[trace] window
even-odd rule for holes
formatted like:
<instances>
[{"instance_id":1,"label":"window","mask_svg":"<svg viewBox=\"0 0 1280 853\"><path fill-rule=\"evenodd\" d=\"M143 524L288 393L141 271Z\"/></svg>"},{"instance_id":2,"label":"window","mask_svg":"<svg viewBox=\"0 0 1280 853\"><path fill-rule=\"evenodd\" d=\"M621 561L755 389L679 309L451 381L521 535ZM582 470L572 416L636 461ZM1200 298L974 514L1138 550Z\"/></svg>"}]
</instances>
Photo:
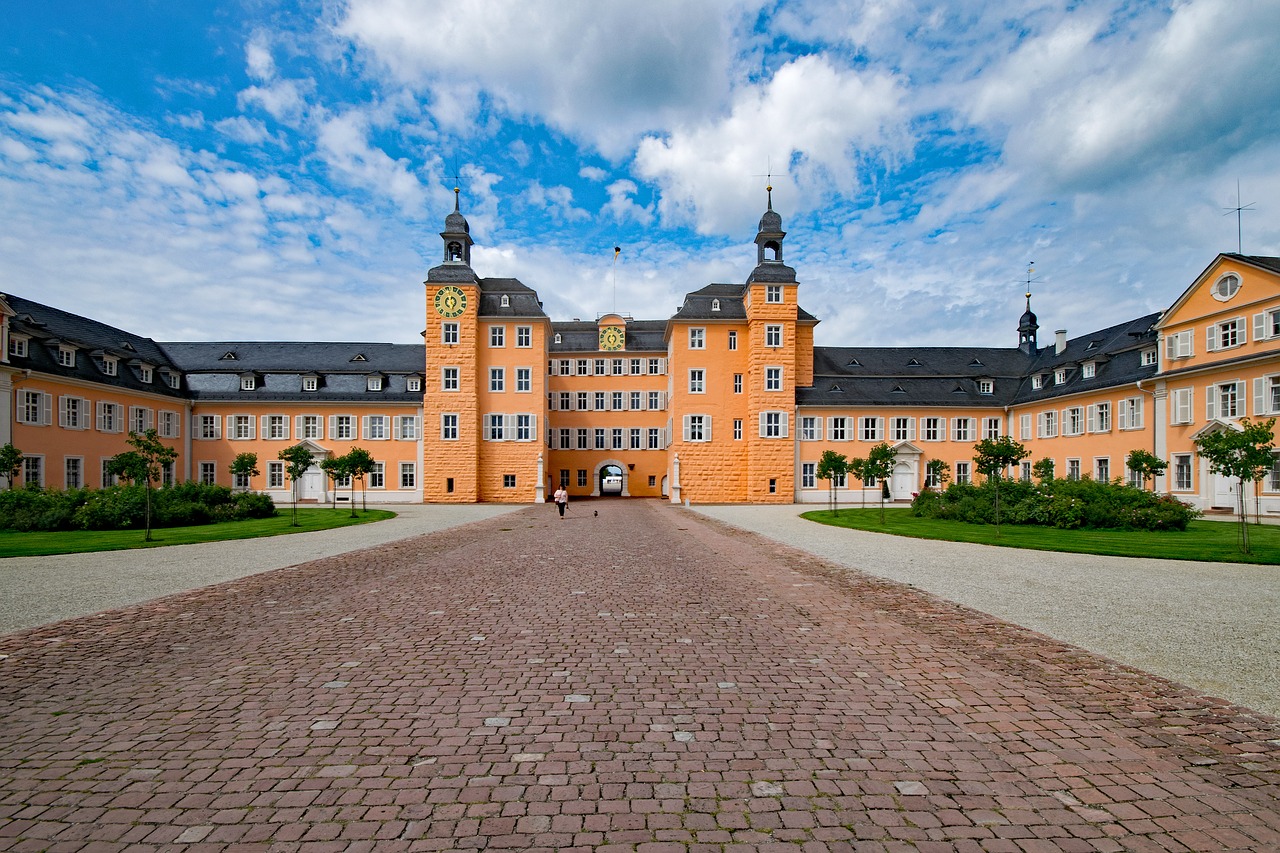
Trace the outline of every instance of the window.
<instances>
[{"instance_id":1,"label":"window","mask_svg":"<svg viewBox=\"0 0 1280 853\"><path fill-rule=\"evenodd\" d=\"M442 343L445 345L457 345L459 342L459 324L455 322L446 322L442 324Z\"/></svg>"},{"instance_id":2,"label":"window","mask_svg":"<svg viewBox=\"0 0 1280 853\"><path fill-rule=\"evenodd\" d=\"M1192 422L1193 404L1193 388L1179 388L1172 391L1171 398L1171 424L1188 424Z\"/></svg>"},{"instance_id":3,"label":"window","mask_svg":"<svg viewBox=\"0 0 1280 853\"><path fill-rule=\"evenodd\" d=\"M648 449L653 450L659 450L663 448L662 439L662 430L659 428L649 428L647 433L648 441Z\"/></svg>"},{"instance_id":4,"label":"window","mask_svg":"<svg viewBox=\"0 0 1280 853\"><path fill-rule=\"evenodd\" d=\"M606 410L607 406L606 404L607 398L606 392L594 392L594 410L599 411Z\"/></svg>"},{"instance_id":5,"label":"window","mask_svg":"<svg viewBox=\"0 0 1280 853\"><path fill-rule=\"evenodd\" d=\"M1096 363L1091 361L1083 364L1082 366L1081 377L1084 379L1093 378L1096 374Z\"/></svg>"},{"instance_id":6,"label":"window","mask_svg":"<svg viewBox=\"0 0 1280 853\"><path fill-rule=\"evenodd\" d=\"M959 442L966 442L975 441L975 418L952 418L952 440Z\"/></svg>"},{"instance_id":7,"label":"window","mask_svg":"<svg viewBox=\"0 0 1280 853\"><path fill-rule=\"evenodd\" d=\"M816 463L807 462L802 464L801 477L801 489L812 489L816 487Z\"/></svg>"},{"instance_id":8,"label":"window","mask_svg":"<svg viewBox=\"0 0 1280 853\"><path fill-rule=\"evenodd\" d=\"M322 439L321 417L317 415L305 415L299 416L298 439Z\"/></svg>"},{"instance_id":9,"label":"window","mask_svg":"<svg viewBox=\"0 0 1280 853\"><path fill-rule=\"evenodd\" d=\"M629 431L629 449L634 450L639 450L643 449L643 430L640 428L631 428Z\"/></svg>"},{"instance_id":10,"label":"window","mask_svg":"<svg viewBox=\"0 0 1280 853\"><path fill-rule=\"evenodd\" d=\"M1215 300L1222 301L1227 301L1234 297L1240 288L1240 278L1236 275L1232 273L1228 273L1217 280L1212 288L1212 295Z\"/></svg>"},{"instance_id":11,"label":"window","mask_svg":"<svg viewBox=\"0 0 1280 853\"><path fill-rule=\"evenodd\" d=\"M984 379L978 381L978 393L982 395L989 395L993 394L993 381L991 380Z\"/></svg>"},{"instance_id":12,"label":"window","mask_svg":"<svg viewBox=\"0 0 1280 853\"><path fill-rule=\"evenodd\" d=\"M859 418L859 438L863 441L879 441L883 439L883 431L884 419L880 417L863 416Z\"/></svg>"},{"instance_id":13,"label":"window","mask_svg":"<svg viewBox=\"0 0 1280 853\"><path fill-rule=\"evenodd\" d=\"M442 391L449 392L455 392L459 390L459 367L442 367Z\"/></svg>"},{"instance_id":14,"label":"window","mask_svg":"<svg viewBox=\"0 0 1280 853\"><path fill-rule=\"evenodd\" d=\"M624 410L624 392L619 391L611 392L611 410L616 411Z\"/></svg>"},{"instance_id":15,"label":"window","mask_svg":"<svg viewBox=\"0 0 1280 853\"><path fill-rule=\"evenodd\" d=\"M245 375L240 378L240 387L242 391L251 391L256 389L256 377L252 375Z\"/></svg>"},{"instance_id":16,"label":"window","mask_svg":"<svg viewBox=\"0 0 1280 853\"><path fill-rule=\"evenodd\" d=\"M1144 479L1141 473L1131 468L1126 468L1126 479L1128 484L1135 488L1144 488Z\"/></svg>"},{"instance_id":17,"label":"window","mask_svg":"<svg viewBox=\"0 0 1280 853\"><path fill-rule=\"evenodd\" d=\"M63 395L60 399L59 414L59 425L64 428L69 429L83 430L89 428L89 410L90 402L82 398Z\"/></svg>"},{"instance_id":18,"label":"window","mask_svg":"<svg viewBox=\"0 0 1280 853\"><path fill-rule=\"evenodd\" d=\"M129 408L130 422L129 427L131 431L141 434L154 427L154 411L148 408L133 406Z\"/></svg>"},{"instance_id":19,"label":"window","mask_svg":"<svg viewBox=\"0 0 1280 853\"><path fill-rule=\"evenodd\" d=\"M1143 410L1143 397L1131 397L1120 401L1119 407L1118 426L1120 430L1133 430L1143 428L1144 423Z\"/></svg>"},{"instance_id":20,"label":"window","mask_svg":"<svg viewBox=\"0 0 1280 853\"><path fill-rule=\"evenodd\" d=\"M705 328L689 328L689 349L705 349Z\"/></svg>"},{"instance_id":21,"label":"window","mask_svg":"<svg viewBox=\"0 0 1280 853\"><path fill-rule=\"evenodd\" d=\"M576 433L577 449L580 450L585 450L589 449L590 439L590 431L585 428L579 428Z\"/></svg>"},{"instance_id":22,"label":"window","mask_svg":"<svg viewBox=\"0 0 1280 853\"><path fill-rule=\"evenodd\" d=\"M818 440L819 436L818 418L811 416L804 416L800 418L800 439L804 441L811 441Z\"/></svg>"},{"instance_id":23,"label":"window","mask_svg":"<svg viewBox=\"0 0 1280 853\"><path fill-rule=\"evenodd\" d=\"M1077 406L1064 409L1062 415L1062 432L1064 436L1077 436L1084 433L1084 411L1083 407Z\"/></svg>"},{"instance_id":24,"label":"window","mask_svg":"<svg viewBox=\"0 0 1280 853\"><path fill-rule=\"evenodd\" d=\"M18 394L18 403L17 422L26 424L46 426L52 423L52 395L43 392L20 390Z\"/></svg>"},{"instance_id":25,"label":"window","mask_svg":"<svg viewBox=\"0 0 1280 853\"><path fill-rule=\"evenodd\" d=\"M1265 488L1269 491L1280 491L1280 454L1273 454L1273 459L1272 466L1267 477L1267 483Z\"/></svg>"},{"instance_id":26,"label":"window","mask_svg":"<svg viewBox=\"0 0 1280 853\"><path fill-rule=\"evenodd\" d=\"M1032 414L1023 414L1019 416L1019 433L1021 440L1029 440L1032 436Z\"/></svg>"},{"instance_id":27,"label":"window","mask_svg":"<svg viewBox=\"0 0 1280 853\"><path fill-rule=\"evenodd\" d=\"M1024 482L1030 482L1032 479L1033 467L1033 463L1029 461L1022 461L1020 464L1020 479Z\"/></svg>"},{"instance_id":28,"label":"window","mask_svg":"<svg viewBox=\"0 0 1280 853\"><path fill-rule=\"evenodd\" d=\"M559 431L559 449L566 450L572 449L572 430L568 428L561 428Z\"/></svg>"},{"instance_id":29,"label":"window","mask_svg":"<svg viewBox=\"0 0 1280 853\"><path fill-rule=\"evenodd\" d=\"M139 369L139 378L141 382L148 384L152 383L153 379L153 372L152 368L145 366L141 366Z\"/></svg>"},{"instance_id":30,"label":"window","mask_svg":"<svg viewBox=\"0 0 1280 853\"><path fill-rule=\"evenodd\" d=\"M422 386L420 377L416 376L411 376L406 378L406 391L411 392L420 392Z\"/></svg>"},{"instance_id":31,"label":"window","mask_svg":"<svg viewBox=\"0 0 1280 853\"><path fill-rule=\"evenodd\" d=\"M705 387L705 371L702 369L689 369L689 393L704 393Z\"/></svg>"},{"instance_id":32,"label":"window","mask_svg":"<svg viewBox=\"0 0 1280 853\"><path fill-rule=\"evenodd\" d=\"M283 489L285 484L284 462L270 461L267 464L267 480L266 487L269 489Z\"/></svg>"},{"instance_id":33,"label":"window","mask_svg":"<svg viewBox=\"0 0 1280 853\"><path fill-rule=\"evenodd\" d=\"M622 359L613 359L611 362L612 375L617 376L625 375L625 361Z\"/></svg>"},{"instance_id":34,"label":"window","mask_svg":"<svg viewBox=\"0 0 1280 853\"><path fill-rule=\"evenodd\" d=\"M531 368L516 368L516 392L531 392Z\"/></svg>"},{"instance_id":35,"label":"window","mask_svg":"<svg viewBox=\"0 0 1280 853\"><path fill-rule=\"evenodd\" d=\"M780 367L766 367L765 372L765 391L781 391L783 383L782 378L783 369Z\"/></svg>"},{"instance_id":36,"label":"window","mask_svg":"<svg viewBox=\"0 0 1280 853\"><path fill-rule=\"evenodd\" d=\"M388 416L384 415L370 415L362 417L362 437L368 440L386 440L388 437Z\"/></svg>"},{"instance_id":37,"label":"window","mask_svg":"<svg viewBox=\"0 0 1280 853\"><path fill-rule=\"evenodd\" d=\"M601 450L607 449L607 433L605 429L601 428L596 428L594 431L594 449Z\"/></svg>"},{"instance_id":38,"label":"window","mask_svg":"<svg viewBox=\"0 0 1280 853\"><path fill-rule=\"evenodd\" d=\"M647 365L647 371L649 375L661 375L663 372L662 359L656 358L649 358Z\"/></svg>"},{"instance_id":39,"label":"window","mask_svg":"<svg viewBox=\"0 0 1280 853\"><path fill-rule=\"evenodd\" d=\"M503 488L516 488L517 482L515 474L503 474Z\"/></svg>"},{"instance_id":40,"label":"window","mask_svg":"<svg viewBox=\"0 0 1280 853\"><path fill-rule=\"evenodd\" d=\"M9 355L12 357L27 357L28 353L28 340L27 338L14 335L10 337L9 348Z\"/></svg>"},{"instance_id":41,"label":"window","mask_svg":"<svg viewBox=\"0 0 1280 853\"><path fill-rule=\"evenodd\" d=\"M212 462L200 462L198 469L198 478L201 483L207 485L211 485L216 483L216 463Z\"/></svg>"},{"instance_id":42,"label":"window","mask_svg":"<svg viewBox=\"0 0 1280 853\"><path fill-rule=\"evenodd\" d=\"M107 376L111 376L113 377L118 375L118 360L113 357L105 357L103 360L103 373Z\"/></svg>"},{"instance_id":43,"label":"window","mask_svg":"<svg viewBox=\"0 0 1280 853\"><path fill-rule=\"evenodd\" d=\"M1192 456L1188 454L1176 454L1173 458L1173 489L1180 491L1190 491L1192 487Z\"/></svg>"},{"instance_id":44,"label":"window","mask_svg":"<svg viewBox=\"0 0 1280 853\"><path fill-rule=\"evenodd\" d=\"M926 441L940 441L944 440L946 433L946 422L944 418L932 417L921 418L921 440Z\"/></svg>"},{"instance_id":45,"label":"window","mask_svg":"<svg viewBox=\"0 0 1280 853\"><path fill-rule=\"evenodd\" d=\"M1244 382L1227 382L1209 386L1206 390L1207 419L1211 420L1216 418L1227 419L1233 419L1244 415L1242 402Z\"/></svg>"},{"instance_id":46,"label":"window","mask_svg":"<svg viewBox=\"0 0 1280 853\"><path fill-rule=\"evenodd\" d=\"M318 378L313 376L303 377L302 390L305 392L315 392L318 388Z\"/></svg>"},{"instance_id":47,"label":"window","mask_svg":"<svg viewBox=\"0 0 1280 853\"><path fill-rule=\"evenodd\" d=\"M624 449L624 439L625 437L623 428L613 428L611 431L611 449L616 450L620 450Z\"/></svg>"},{"instance_id":48,"label":"window","mask_svg":"<svg viewBox=\"0 0 1280 853\"><path fill-rule=\"evenodd\" d=\"M742 425L742 419L733 419L733 437L735 441L741 441L743 436Z\"/></svg>"},{"instance_id":49,"label":"window","mask_svg":"<svg viewBox=\"0 0 1280 853\"><path fill-rule=\"evenodd\" d=\"M720 299L713 299L711 305L711 311L716 312L720 311Z\"/></svg>"},{"instance_id":50,"label":"window","mask_svg":"<svg viewBox=\"0 0 1280 853\"><path fill-rule=\"evenodd\" d=\"M1067 470L1066 475L1068 480L1081 480L1081 463L1079 459L1067 459Z\"/></svg>"},{"instance_id":51,"label":"window","mask_svg":"<svg viewBox=\"0 0 1280 853\"><path fill-rule=\"evenodd\" d=\"M43 457L39 456L28 455L23 457L23 485L44 486L44 480Z\"/></svg>"},{"instance_id":52,"label":"window","mask_svg":"<svg viewBox=\"0 0 1280 853\"><path fill-rule=\"evenodd\" d=\"M760 436L766 438L783 438L789 436L789 412L767 411L760 414Z\"/></svg>"},{"instance_id":53,"label":"window","mask_svg":"<svg viewBox=\"0 0 1280 853\"><path fill-rule=\"evenodd\" d=\"M1057 385L1065 384L1067 380L1067 369L1056 369L1054 376L1054 380Z\"/></svg>"},{"instance_id":54,"label":"window","mask_svg":"<svg viewBox=\"0 0 1280 853\"><path fill-rule=\"evenodd\" d=\"M65 457L64 462L64 487L67 489L74 489L84 487L83 474L83 458L79 457Z\"/></svg>"},{"instance_id":55,"label":"window","mask_svg":"<svg viewBox=\"0 0 1280 853\"><path fill-rule=\"evenodd\" d=\"M200 415L197 422L198 432L198 438L202 440L221 439L222 421L221 417L214 415ZM100 408L99 421L99 429L105 431L119 431L119 426L115 429L104 429L102 425L103 419L103 414ZM100 406L111 404L100 404Z\"/></svg>"},{"instance_id":56,"label":"window","mask_svg":"<svg viewBox=\"0 0 1280 853\"><path fill-rule=\"evenodd\" d=\"M662 397L662 392L656 391L648 392L648 409L654 411L660 410L663 408Z\"/></svg>"},{"instance_id":57,"label":"window","mask_svg":"<svg viewBox=\"0 0 1280 853\"><path fill-rule=\"evenodd\" d=\"M1237 347L1245 343L1243 331L1243 318L1233 318L1208 327L1206 331L1206 346L1208 351L1215 351Z\"/></svg>"},{"instance_id":58,"label":"window","mask_svg":"<svg viewBox=\"0 0 1280 853\"><path fill-rule=\"evenodd\" d=\"M1032 376L1032 389L1039 389L1043 387L1043 376L1039 374Z\"/></svg>"},{"instance_id":59,"label":"window","mask_svg":"<svg viewBox=\"0 0 1280 853\"><path fill-rule=\"evenodd\" d=\"M643 396L642 392L634 391L636 392L630 392L630 403L629 408L634 411L643 410Z\"/></svg>"},{"instance_id":60,"label":"window","mask_svg":"<svg viewBox=\"0 0 1280 853\"><path fill-rule=\"evenodd\" d=\"M532 348L532 326L516 326L516 348Z\"/></svg>"},{"instance_id":61,"label":"window","mask_svg":"<svg viewBox=\"0 0 1280 853\"><path fill-rule=\"evenodd\" d=\"M1056 437L1058 433L1057 415L1056 411L1050 411L1040 413L1037 417L1037 438L1049 438Z\"/></svg>"},{"instance_id":62,"label":"window","mask_svg":"<svg viewBox=\"0 0 1280 853\"><path fill-rule=\"evenodd\" d=\"M578 487L585 487L588 485L587 470L585 469L577 469L577 483Z\"/></svg>"},{"instance_id":63,"label":"window","mask_svg":"<svg viewBox=\"0 0 1280 853\"><path fill-rule=\"evenodd\" d=\"M577 404L576 408L580 411L586 411L589 407L589 394L586 392L578 392L576 396Z\"/></svg>"},{"instance_id":64,"label":"window","mask_svg":"<svg viewBox=\"0 0 1280 853\"><path fill-rule=\"evenodd\" d=\"M1158 360L1157 355L1157 351L1154 347L1150 349L1146 349L1141 352L1141 366L1153 366L1157 364Z\"/></svg>"},{"instance_id":65,"label":"window","mask_svg":"<svg viewBox=\"0 0 1280 853\"><path fill-rule=\"evenodd\" d=\"M782 346L782 325L766 325L765 332L765 346L775 348Z\"/></svg>"},{"instance_id":66,"label":"window","mask_svg":"<svg viewBox=\"0 0 1280 853\"><path fill-rule=\"evenodd\" d=\"M497 325L489 327L490 348L501 348L505 346L505 326Z\"/></svg>"},{"instance_id":67,"label":"window","mask_svg":"<svg viewBox=\"0 0 1280 853\"><path fill-rule=\"evenodd\" d=\"M739 373L734 374L733 391L736 394L741 394L743 389L743 375Z\"/></svg>"},{"instance_id":68,"label":"window","mask_svg":"<svg viewBox=\"0 0 1280 853\"><path fill-rule=\"evenodd\" d=\"M458 414L454 413L443 413L441 416L441 440L458 440Z\"/></svg>"},{"instance_id":69,"label":"window","mask_svg":"<svg viewBox=\"0 0 1280 853\"><path fill-rule=\"evenodd\" d=\"M1090 433L1111 432L1111 402L1102 402L1087 407L1087 428Z\"/></svg>"},{"instance_id":70,"label":"window","mask_svg":"<svg viewBox=\"0 0 1280 853\"><path fill-rule=\"evenodd\" d=\"M833 441L843 441L848 440L848 418L843 416L834 416L828 418L827 424L828 430L827 439Z\"/></svg>"},{"instance_id":71,"label":"window","mask_svg":"<svg viewBox=\"0 0 1280 853\"><path fill-rule=\"evenodd\" d=\"M783 293L781 285L766 285L766 303L783 303Z\"/></svg>"},{"instance_id":72,"label":"window","mask_svg":"<svg viewBox=\"0 0 1280 853\"><path fill-rule=\"evenodd\" d=\"M983 419L983 438L992 440L1001 438L1002 422L1000 417L987 417Z\"/></svg>"},{"instance_id":73,"label":"window","mask_svg":"<svg viewBox=\"0 0 1280 853\"><path fill-rule=\"evenodd\" d=\"M505 389L505 368L499 367L494 367L489 369L489 390L492 392L503 392Z\"/></svg>"},{"instance_id":74,"label":"window","mask_svg":"<svg viewBox=\"0 0 1280 853\"><path fill-rule=\"evenodd\" d=\"M515 440L520 441L532 441L534 438L536 424L534 415L530 414L518 414L515 416L516 424L516 433Z\"/></svg>"},{"instance_id":75,"label":"window","mask_svg":"<svg viewBox=\"0 0 1280 853\"><path fill-rule=\"evenodd\" d=\"M638 358L633 358L628 361L630 375L643 375L643 360Z\"/></svg>"},{"instance_id":76,"label":"window","mask_svg":"<svg viewBox=\"0 0 1280 853\"><path fill-rule=\"evenodd\" d=\"M601 376L607 375L607 363L606 359L595 359L593 365L594 371L594 375Z\"/></svg>"},{"instance_id":77,"label":"window","mask_svg":"<svg viewBox=\"0 0 1280 853\"><path fill-rule=\"evenodd\" d=\"M368 487L375 489L385 489L385 462L375 462L372 469L368 474Z\"/></svg>"},{"instance_id":78,"label":"window","mask_svg":"<svg viewBox=\"0 0 1280 853\"><path fill-rule=\"evenodd\" d=\"M175 439L180 437L180 417L178 412L174 411L160 411L159 418L158 433L160 437L165 438Z\"/></svg>"},{"instance_id":79,"label":"window","mask_svg":"<svg viewBox=\"0 0 1280 853\"><path fill-rule=\"evenodd\" d=\"M166 373L166 379L169 386L174 389L180 389L181 378L179 374L175 373Z\"/></svg>"},{"instance_id":80,"label":"window","mask_svg":"<svg viewBox=\"0 0 1280 853\"><path fill-rule=\"evenodd\" d=\"M1094 459L1094 480L1101 483L1107 483L1110 479L1109 457L1102 457Z\"/></svg>"},{"instance_id":81,"label":"window","mask_svg":"<svg viewBox=\"0 0 1280 853\"><path fill-rule=\"evenodd\" d=\"M271 440L284 440L289 438L288 431L288 421L286 417L282 415L270 415L265 417L266 422L264 430L264 438Z\"/></svg>"},{"instance_id":82,"label":"window","mask_svg":"<svg viewBox=\"0 0 1280 853\"><path fill-rule=\"evenodd\" d=\"M1189 329L1167 335L1165 339L1166 357L1172 359L1188 358L1193 355L1193 330Z\"/></svg>"},{"instance_id":83,"label":"window","mask_svg":"<svg viewBox=\"0 0 1280 853\"><path fill-rule=\"evenodd\" d=\"M330 438L336 440L353 440L355 437L355 430L354 417L349 415L330 416Z\"/></svg>"},{"instance_id":84,"label":"window","mask_svg":"<svg viewBox=\"0 0 1280 853\"><path fill-rule=\"evenodd\" d=\"M418 415L403 415L396 417L395 436L397 440L416 440L418 436Z\"/></svg>"},{"instance_id":85,"label":"window","mask_svg":"<svg viewBox=\"0 0 1280 853\"><path fill-rule=\"evenodd\" d=\"M485 416L485 440L492 441L500 441L505 440L505 415L497 413L492 413Z\"/></svg>"},{"instance_id":86,"label":"window","mask_svg":"<svg viewBox=\"0 0 1280 853\"><path fill-rule=\"evenodd\" d=\"M736 351L738 347L738 334L736 330L730 330L728 333L728 349L731 351Z\"/></svg>"},{"instance_id":87,"label":"window","mask_svg":"<svg viewBox=\"0 0 1280 853\"><path fill-rule=\"evenodd\" d=\"M1263 383L1264 391L1262 405L1268 410L1264 413L1271 414L1280 413L1280 376L1272 376L1254 381ZM1254 414L1262 414L1265 412L1258 412Z\"/></svg>"},{"instance_id":88,"label":"window","mask_svg":"<svg viewBox=\"0 0 1280 853\"><path fill-rule=\"evenodd\" d=\"M250 474L237 472L233 474L233 489L242 491L250 489Z\"/></svg>"},{"instance_id":89,"label":"window","mask_svg":"<svg viewBox=\"0 0 1280 853\"><path fill-rule=\"evenodd\" d=\"M253 439L255 436L255 418L251 415L235 415L231 417L231 438L237 440L242 440Z\"/></svg>"},{"instance_id":90,"label":"window","mask_svg":"<svg viewBox=\"0 0 1280 853\"><path fill-rule=\"evenodd\" d=\"M383 376L368 376L366 384L367 390L373 392L381 391L383 387Z\"/></svg>"},{"instance_id":91,"label":"window","mask_svg":"<svg viewBox=\"0 0 1280 853\"><path fill-rule=\"evenodd\" d=\"M967 461L957 461L954 466L955 476L956 483L967 483L971 482L971 463Z\"/></svg>"},{"instance_id":92,"label":"window","mask_svg":"<svg viewBox=\"0 0 1280 853\"><path fill-rule=\"evenodd\" d=\"M683 420L683 439L687 442L702 442L711 441L710 416L702 415L684 415Z\"/></svg>"},{"instance_id":93,"label":"window","mask_svg":"<svg viewBox=\"0 0 1280 853\"><path fill-rule=\"evenodd\" d=\"M75 367L76 363L76 350L65 347L60 347L57 356L57 361L60 366L71 368Z\"/></svg>"}]
</instances>

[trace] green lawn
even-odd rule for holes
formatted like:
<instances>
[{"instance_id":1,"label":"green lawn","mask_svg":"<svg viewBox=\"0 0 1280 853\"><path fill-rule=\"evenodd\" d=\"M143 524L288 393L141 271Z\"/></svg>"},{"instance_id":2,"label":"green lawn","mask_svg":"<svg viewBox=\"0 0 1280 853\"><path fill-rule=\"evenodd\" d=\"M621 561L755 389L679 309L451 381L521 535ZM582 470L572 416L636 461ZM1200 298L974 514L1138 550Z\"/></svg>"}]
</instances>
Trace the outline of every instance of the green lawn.
<instances>
[{"instance_id":1,"label":"green lawn","mask_svg":"<svg viewBox=\"0 0 1280 853\"><path fill-rule=\"evenodd\" d=\"M394 517L396 513L386 510L371 510L360 512L352 519L349 509L305 508L298 510L299 527L293 527L290 508L281 507L278 517L185 527L164 528L152 530L153 542L143 542L143 530L32 532L0 531L0 557L35 556L142 548L265 537L330 529L383 520Z\"/></svg>"},{"instance_id":2,"label":"green lawn","mask_svg":"<svg viewBox=\"0 0 1280 853\"><path fill-rule=\"evenodd\" d=\"M1241 554L1237 546L1238 523L1211 521L1192 521L1185 532L1107 531L1097 530L1063 530L1047 527L1001 525L999 539L994 526L919 518L904 509L887 510L885 525L880 525L880 509L850 509L840 509L835 518L829 510L805 512L802 517L820 523L874 532L919 538L965 542L1016 548L1134 557L1230 562L1280 564L1280 526L1249 525L1251 555Z\"/></svg>"}]
</instances>

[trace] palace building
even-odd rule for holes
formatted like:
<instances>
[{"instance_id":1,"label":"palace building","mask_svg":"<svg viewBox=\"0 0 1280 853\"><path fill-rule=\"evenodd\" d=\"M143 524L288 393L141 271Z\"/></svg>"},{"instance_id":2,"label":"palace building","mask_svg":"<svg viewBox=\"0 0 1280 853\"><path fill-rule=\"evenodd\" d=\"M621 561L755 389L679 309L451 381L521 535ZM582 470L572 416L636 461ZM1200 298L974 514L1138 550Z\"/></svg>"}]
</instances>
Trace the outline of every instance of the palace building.
<instances>
[{"instance_id":1,"label":"palace building","mask_svg":"<svg viewBox=\"0 0 1280 853\"><path fill-rule=\"evenodd\" d=\"M816 347L813 334L819 319L801 308L802 286L782 256L786 234L770 202L758 226L755 263L742 284L713 283L687 294L675 315L645 320L608 312L593 322L547 317L536 292L515 278L483 278L471 268L472 237L458 203L444 221L441 260L424 281L426 322L423 344L288 342L160 342L15 295L0 295L0 443L11 442L25 455L22 481L56 488L106 485L106 461L124 449L129 432L152 428L180 454L165 479L194 479L291 497L279 450L303 442L317 462L360 445L379 462L367 484L370 502L540 502L562 483L573 496L617 493L682 502L826 502L830 484L816 479L817 462L827 449L855 458L882 440L897 448L896 467L888 484L893 500L908 500L927 484L929 461L944 460L957 480L973 479L972 445L979 439L1011 435L1033 452L1015 476L1029 477L1032 460L1051 458L1060 477L1126 478L1125 456L1140 447L1170 463L1154 486L1201 508L1234 506L1236 483L1212 473L1195 452L1195 438L1206 431L1238 428L1240 418L1280 415L1280 258L1221 253L1165 310L1072 338L1063 330L1042 346L1029 293L1011 347ZM298 484L301 500L323 502L346 493L315 466ZM1261 509L1280 513L1280 463L1261 484ZM233 478L229 464L241 452L257 453L261 475ZM883 483L838 484L845 494L878 494Z\"/></svg>"}]
</instances>

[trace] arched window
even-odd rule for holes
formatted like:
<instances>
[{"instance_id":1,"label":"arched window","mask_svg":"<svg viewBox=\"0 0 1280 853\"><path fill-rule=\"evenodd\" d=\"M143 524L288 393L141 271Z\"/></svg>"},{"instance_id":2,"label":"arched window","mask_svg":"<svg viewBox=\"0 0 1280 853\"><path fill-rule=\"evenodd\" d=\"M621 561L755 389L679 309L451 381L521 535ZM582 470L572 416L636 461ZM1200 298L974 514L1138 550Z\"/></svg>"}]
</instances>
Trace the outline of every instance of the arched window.
<instances>
[{"instance_id":1,"label":"arched window","mask_svg":"<svg viewBox=\"0 0 1280 853\"><path fill-rule=\"evenodd\" d=\"M447 260L452 261L461 261L463 257L461 242L453 241L447 245Z\"/></svg>"}]
</instances>

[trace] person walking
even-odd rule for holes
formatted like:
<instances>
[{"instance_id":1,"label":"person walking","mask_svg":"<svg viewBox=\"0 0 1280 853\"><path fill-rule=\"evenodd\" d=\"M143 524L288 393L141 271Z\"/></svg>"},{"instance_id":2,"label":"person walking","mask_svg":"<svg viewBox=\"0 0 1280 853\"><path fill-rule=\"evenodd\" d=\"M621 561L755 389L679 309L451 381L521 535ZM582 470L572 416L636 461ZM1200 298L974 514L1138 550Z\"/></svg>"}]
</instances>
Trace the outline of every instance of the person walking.
<instances>
[{"instance_id":1,"label":"person walking","mask_svg":"<svg viewBox=\"0 0 1280 853\"><path fill-rule=\"evenodd\" d=\"M557 506L560 518L564 519L568 499L568 495L562 484L553 495L553 499Z\"/></svg>"}]
</instances>

